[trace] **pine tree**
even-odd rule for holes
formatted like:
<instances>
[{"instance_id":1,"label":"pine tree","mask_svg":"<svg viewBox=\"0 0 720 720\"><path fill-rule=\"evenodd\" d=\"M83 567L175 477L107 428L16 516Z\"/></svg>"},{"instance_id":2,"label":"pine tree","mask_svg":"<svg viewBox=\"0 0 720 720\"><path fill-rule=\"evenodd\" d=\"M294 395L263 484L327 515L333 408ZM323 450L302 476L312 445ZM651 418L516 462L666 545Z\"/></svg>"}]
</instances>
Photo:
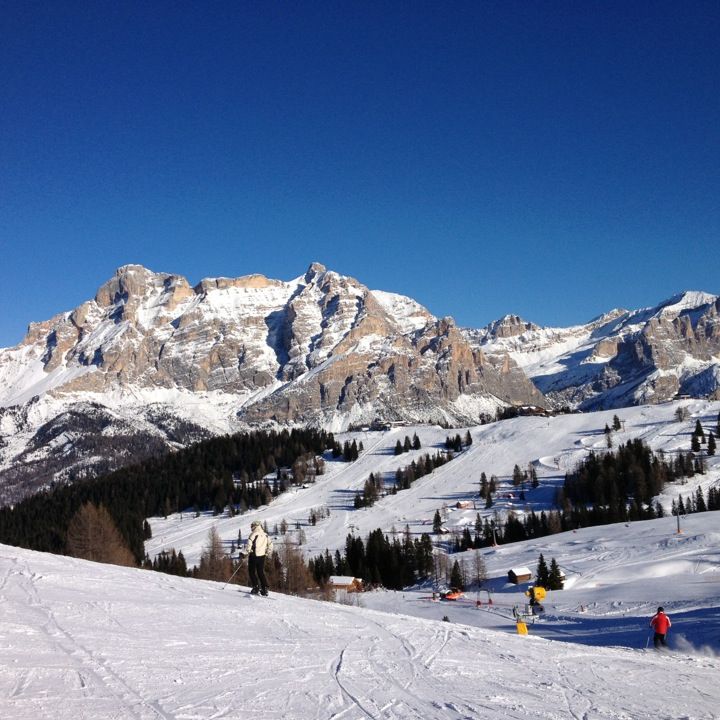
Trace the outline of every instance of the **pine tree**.
<instances>
[{"instance_id":1,"label":"pine tree","mask_svg":"<svg viewBox=\"0 0 720 720\"><path fill-rule=\"evenodd\" d=\"M436 534L440 534L442 527L442 519L439 510L436 510L433 521L433 532Z\"/></svg>"},{"instance_id":2,"label":"pine tree","mask_svg":"<svg viewBox=\"0 0 720 720\"><path fill-rule=\"evenodd\" d=\"M412 446L414 450L418 450L421 449L421 442L417 434L418 433L414 433Z\"/></svg>"},{"instance_id":3,"label":"pine tree","mask_svg":"<svg viewBox=\"0 0 720 720\"><path fill-rule=\"evenodd\" d=\"M536 469L531 462L528 467L528 473L531 480L531 487L535 488L539 487L539 482Z\"/></svg>"},{"instance_id":4,"label":"pine tree","mask_svg":"<svg viewBox=\"0 0 720 720\"><path fill-rule=\"evenodd\" d=\"M702 427L702 425L699 419L697 419L696 422L695 429L693 434L699 438L703 441L705 440L705 436L704 431Z\"/></svg>"},{"instance_id":5,"label":"pine tree","mask_svg":"<svg viewBox=\"0 0 720 720\"><path fill-rule=\"evenodd\" d=\"M231 560L225 554L220 537L214 524L210 529L208 536L207 543L201 555L199 567L197 571L197 577L201 579L220 581L226 581L232 573L231 564Z\"/></svg>"},{"instance_id":6,"label":"pine tree","mask_svg":"<svg viewBox=\"0 0 720 720\"><path fill-rule=\"evenodd\" d=\"M562 590L564 586L563 577L556 559L553 557L551 560L548 581L547 589L552 590Z\"/></svg>"},{"instance_id":7,"label":"pine tree","mask_svg":"<svg viewBox=\"0 0 720 720\"><path fill-rule=\"evenodd\" d=\"M613 428L616 432L617 431L621 430L622 425L620 420L618 416L614 414L613 419Z\"/></svg>"},{"instance_id":8,"label":"pine tree","mask_svg":"<svg viewBox=\"0 0 720 720\"><path fill-rule=\"evenodd\" d=\"M710 487L708 490L707 499L707 510L710 511L714 509L715 501L714 492L714 488Z\"/></svg>"},{"instance_id":9,"label":"pine tree","mask_svg":"<svg viewBox=\"0 0 720 720\"><path fill-rule=\"evenodd\" d=\"M474 557L474 579L478 589L488 580L488 574L487 567L484 559L481 553L477 550L475 550Z\"/></svg>"},{"instance_id":10,"label":"pine tree","mask_svg":"<svg viewBox=\"0 0 720 720\"><path fill-rule=\"evenodd\" d=\"M538 563L536 571L536 583L543 587L548 588L549 578L549 570L543 555L542 552L539 557Z\"/></svg>"},{"instance_id":11,"label":"pine tree","mask_svg":"<svg viewBox=\"0 0 720 720\"><path fill-rule=\"evenodd\" d=\"M480 485L479 496L484 499L487 495L488 489L488 484L486 474L482 471L480 479Z\"/></svg>"},{"instance_id":12,"label":"pine tree","mask_svg":"<svg viewBox=\"0 0 720 720\"><path fill-rule=\"evenodd\" d=\"M463 577L458 561L456 560L453 565L450 578L450 587L460 590L464 590L464 584Z\"/></svg>"},{"instance_id":13,"label":"pine tree","mask_svg":"<svg viewBox=\"0 0 720 720\"><path fill-rule=\"evenodd\" d=\"M520 468L518 464L515 464L513 470L512 481L514 486L518 487L523 480L524 476L523 472Z\"/></svg>"},{"instance_id":14,"label":"pine tree","mask_svg":"<svg viewBox=\"0 0 720 720\"><path fill-rule=\"evenodd\" d=\"M714 456L716 451L716 442L714 433L710 431L707 444L707 456Z\"/></svg>"},{"instance_id":15,"label":"pine tree","mask_svg":"<svg viewBox=\"0 0 720 720\"><path fill-rule=\"evenodd\" d=\"M106 508L102 505L97 506L92 503L85 503L80 507L71 520L68 526L66 544L66 551L71 556L88 560L125 566L132 566L136 564L131 553L112 518Z\"/></svg>"}]
</instances>

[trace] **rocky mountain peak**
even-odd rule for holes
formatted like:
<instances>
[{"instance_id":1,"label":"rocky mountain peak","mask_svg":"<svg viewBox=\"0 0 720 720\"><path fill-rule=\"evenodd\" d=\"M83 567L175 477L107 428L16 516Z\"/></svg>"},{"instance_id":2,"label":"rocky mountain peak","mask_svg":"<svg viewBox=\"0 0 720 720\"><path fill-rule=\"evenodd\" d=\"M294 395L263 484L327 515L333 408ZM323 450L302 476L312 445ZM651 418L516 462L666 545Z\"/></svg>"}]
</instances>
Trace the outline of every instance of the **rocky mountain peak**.
<instances>
[{"instance_id":1,"label":"rocky mountain peak","mask_svg":"<svg viewBox=\"0 0 720 720\"><path fill-rule=\"evenodd\" d=\"M322 264L318 262L313 262L308 268L304 276L305 283L309 284L315 280L321 275L327 272L327 268Z\"/></svg>"},{"instance_id":2,"label":"rocky mountain peak","mask_svg":"<svg viewBox=\"0 0 720 720\"><path fill-rule=\"evenodd\" d=\"M675 317L684 312L691 310L695 310L710 305L716 305L719 299L717 296L701 291L686 291L673 296L659 305L656 309L657 316L665 318L670 318Z\"/></svg>"},{"instance_id":3,"label":"rocky mountain peak","mask_svg":"<svg viewBox=\"0 0 720 720\"><path fill-rule=\"evenodd\" d=\"M483 354L472 349L452 318L437 319L410 298L369 289L356 280L328 270L321 263L312 263L303 277L286 283L257 274L236 278L206 278L192 288L184 277L153 272L139 265L123 265L98 291L94 301L85 302L73 311L35 325L25 341L42 364L45 374L41 379L28 375L27 383L11 397L45 393L114 392L132 388L135 393L160 388L194 393L216 391L236 396L240 416L249 423L273 420L280 422L347 423L350 417L371 419L391 413L394 418L476 421L482 412L503 403L543 402L542 397L514 364L512 383L507 373L494 373ZM463 394L475 400L453 406Z\"/></svg>"},{"instance_id":4,"label":"rocky mountain peak","mask_svg":"<svg viewBox=\"0 0 720 720\"><path fill-rule=\"evenodd\" d=\"M518 315L507 314L500 319L488 325L487 330L490 335L494 337L501 338L516 337L526 332L531 331L540 330L539 326L521 319Z\"/></svg>"},{"instance_id":5,"label":"rocky mountain peak","mask_svg":"<svg viewBox=\"0 0 720 720\"><path fill-rule=\"evenodd\" d=\"M102 307L108 307L122 301L127 301L131 298L143 297L150 286L164 286L166 276L156 274L140 265L128 264L118 268L113 277L101 286L96 293L95 302Z\"/></svg>"}]
</instances>

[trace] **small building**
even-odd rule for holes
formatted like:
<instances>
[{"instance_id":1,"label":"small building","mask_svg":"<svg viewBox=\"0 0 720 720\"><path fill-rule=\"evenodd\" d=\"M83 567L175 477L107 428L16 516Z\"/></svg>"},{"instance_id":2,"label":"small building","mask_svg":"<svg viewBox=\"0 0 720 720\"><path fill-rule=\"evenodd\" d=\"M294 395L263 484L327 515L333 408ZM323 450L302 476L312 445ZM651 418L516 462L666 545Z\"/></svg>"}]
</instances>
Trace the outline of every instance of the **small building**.
<instances>
[{"instance_id":1,"label":"small building","mask_svg":"<svg viewBox=\"0 0 720 720\"><path fill-rule=\"evenodd\" d=\"M463 501L458 501L456 504L456 508L459 509L469 509L474 508L474 504L473 501L465 500Z\"/></svg>"},{"instance_id":2,"label":"small building","mask_svg":"<svg viewBox=\"0 0 720 720\"><path fill-rule=\"evenodd\" d=\"M526 567L519 567L508 570L508 582L515 584L518 584L530 581L532 578L532 571Z\"/></svg>"},{"instance_id":3,"label":"small building","mask_svg":"<svg viewBox=\"0 0 720 720\"><path fill-rule=\"evenodd\" d=\"M329 584L332 589L336 591L353 592L363 592L363 584L362 579L351 576L330 576L329 580Z\"/></svg>"}]
</instances>

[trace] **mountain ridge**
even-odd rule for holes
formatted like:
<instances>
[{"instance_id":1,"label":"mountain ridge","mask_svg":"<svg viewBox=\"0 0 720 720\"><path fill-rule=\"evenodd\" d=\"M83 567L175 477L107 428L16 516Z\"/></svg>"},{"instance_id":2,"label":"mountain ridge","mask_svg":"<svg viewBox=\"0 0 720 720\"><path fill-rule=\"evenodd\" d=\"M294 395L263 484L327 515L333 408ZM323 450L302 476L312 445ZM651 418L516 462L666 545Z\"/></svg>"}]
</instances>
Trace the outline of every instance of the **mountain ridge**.
<instances>
[{"instance_id":1,"label":"mountain ridge","mask_svg":"<svg viewBox=\"0 0 720 720\"><path fill-rule=\"evenodd\" d=\"M410 297L371 289L314 261L300 276L285 282L257 274L202 279L193 286L181 275L152 271L138 264L123 265L86 301L45 321L31 323L24 339L13 348L0 349L0 486L4 499L58 480L71 480L204 437L265 425L313 425L337 431L378 421L472 425L487 421L508 406L587 409L666 401L681 392L717 398L720 385L720 298L701 291L681 292L657 306L636 311L613 310L582 326L548 329L509 314L481 330L459 328L451 317L438 318ZM82 441L82 412L90 413L102 449L101 457L92 456L95 444ZM49 422L54 437L67 437L69 442L44 445L37 438L47 437Z\"/></svg>"}]
</instances>

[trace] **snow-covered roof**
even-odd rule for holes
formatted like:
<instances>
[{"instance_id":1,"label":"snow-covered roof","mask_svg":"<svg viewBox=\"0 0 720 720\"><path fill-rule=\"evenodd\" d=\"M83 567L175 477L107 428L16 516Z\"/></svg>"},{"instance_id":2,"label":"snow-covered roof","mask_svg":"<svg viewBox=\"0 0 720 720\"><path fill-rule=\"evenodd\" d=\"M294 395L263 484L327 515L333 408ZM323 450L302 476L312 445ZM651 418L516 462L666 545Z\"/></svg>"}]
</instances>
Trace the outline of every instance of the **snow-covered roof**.
<instances>
[{"instance_id":1,"label":"snow-covered roof","mask_svg":"<svg viewBox=\"0 0 720 720\"><path fill-rule=\"evenodd\" d=\"M532 571L526 567L519 567L515 568L512 568L508 571L517 576L532 575Z\"/></svg>"},{"instance_id":2,"label":"snow-covered roof","mask_svg":"<svg viewBox=\"0 0 720 720\"><path fill-rule=\"evenodd\" d=\"M359 579L352 576L330 576L329 581L332 585L350 585L356 582L360 582Z\"/></svg>"}]
</instances>

